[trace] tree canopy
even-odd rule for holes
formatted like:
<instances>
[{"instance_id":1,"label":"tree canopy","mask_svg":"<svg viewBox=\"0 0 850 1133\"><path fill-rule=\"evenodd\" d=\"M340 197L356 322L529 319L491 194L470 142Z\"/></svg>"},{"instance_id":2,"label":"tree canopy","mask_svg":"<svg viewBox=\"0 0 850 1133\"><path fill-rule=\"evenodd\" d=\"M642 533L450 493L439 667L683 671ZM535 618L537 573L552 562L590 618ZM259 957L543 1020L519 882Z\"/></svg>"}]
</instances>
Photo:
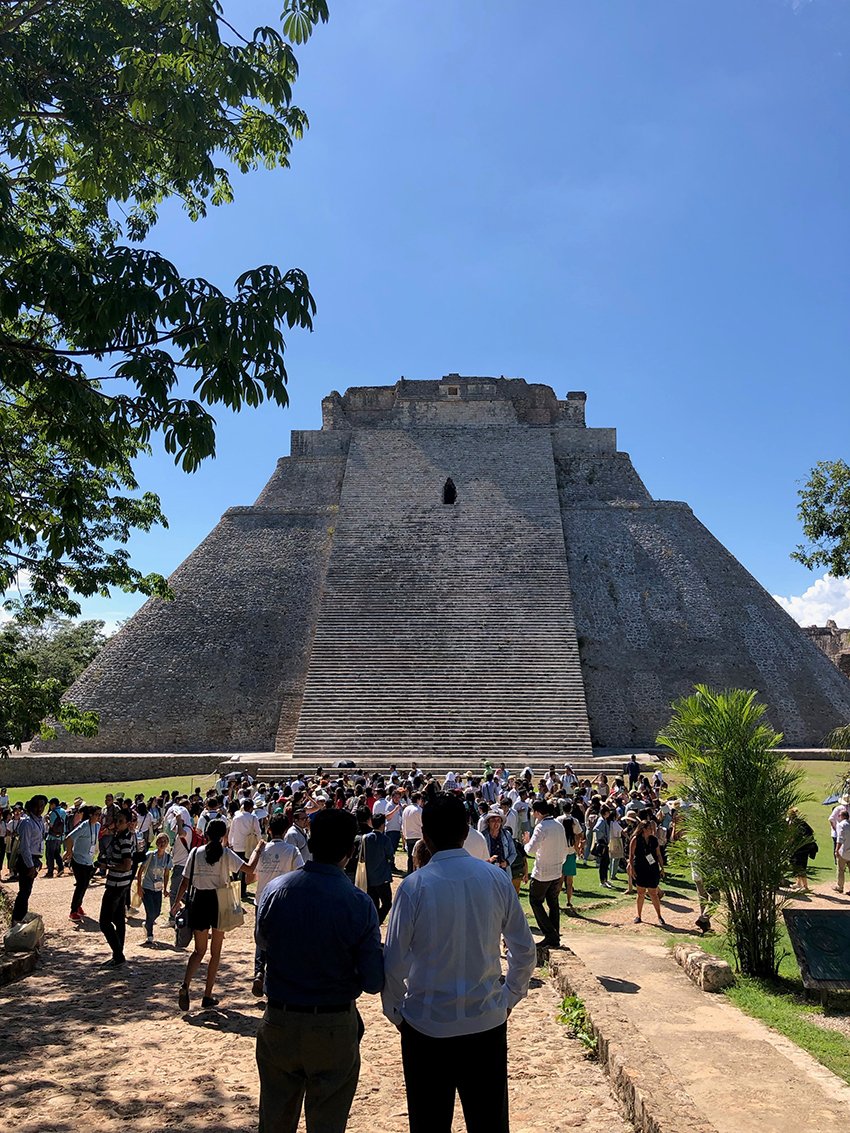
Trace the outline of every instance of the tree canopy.
<instances>
[{"instance_id":1,"label":"tree canopy","mask_svg":"<svg viewBox=\"0 0 850 1133\"><path fill-rule=\"evenodd\" d=\"M56 735L52 724L41 724L48 715L76 734L96 735L99 721L97 712L80 710L61 700L62 695L105 644L104 623L98 620L75 622L69 619L51 618L39 623L26 619L6 623L0 632L0 753L4 756L37 733L47 739Z\"/></svg>"},{"instance_id":2,"label":"tree canopy","mask_svg":"<svg viewBox=\"0 0 850 1133\"><path fill-rule=\"evenodd\" d=\"M11 621L4 625L0 637L6 643L11 644L18 656L34 663L40 678L57 680L63 691L68 688L98 654L108 639L103 620L76 621L66 618L48 618L41 622Z\"/></svg>"},{"instance_id":3,"label":"tree canopy","mask_svg":"<svg viewBox=\"0 0 850 1133\"><path fill-rule=\"evenodd\" d=\"M157 442L188 472L215 453L214 405L236 410L265 401L287 404L284 329L311 327L315 306L304 271L270 264L245 269L228 293L202 278L187 278L161 254L139 242L147 240L162 202L177 197L193 220L233 198L232 174L288 165L291 148L307 127L307 115L291 101L298 68L291 44L304 43L317 23L328 19L326 0L284 0L280 26L238 31L215 0L10 0L0 9L0 591L21 584L17 605L33 616L80 613L77 597L108 593L111 586L167 597L167 584L158 574L143 575L131 565L125 545L132 531L166 523L156 495L140 490L132 465Z\"/></svg>"},{"instance_id":4,"label":"tree canopy","mask_svg":"<svg viewBox=\"0 0 850 1133\"><path fill-rule=\"evenodd\" d=\"M812 471L809 479L799 493L798 515L808 544L799 546L791 556L811 569L825 565L829 573L836 577L850 577L850 467L844 460L820 461Z\"/></svg>"}]
</instances>

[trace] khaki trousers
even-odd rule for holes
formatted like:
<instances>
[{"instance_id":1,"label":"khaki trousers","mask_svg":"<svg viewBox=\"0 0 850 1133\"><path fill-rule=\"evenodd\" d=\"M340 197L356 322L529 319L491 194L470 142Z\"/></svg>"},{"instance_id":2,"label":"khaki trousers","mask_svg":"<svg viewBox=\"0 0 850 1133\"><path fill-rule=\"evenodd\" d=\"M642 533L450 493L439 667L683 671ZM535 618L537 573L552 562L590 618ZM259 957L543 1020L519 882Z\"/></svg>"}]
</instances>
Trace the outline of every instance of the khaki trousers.
<instances>
[{"instance_id":1,"label":"khaki trousers","mask_svg":"<svg viewBox=\"0 0 850 1133\"><path fill-rule=\"evenodd\" d=\"M357 1011L352 1007L350 1011L327 1014L293 1013L267 1006L257 1034L256 1058L260 1077L259 1133L296 1133L303 1103L307 1133L344 1133L359 1077L360 1058Z\"/></svg>"},{"instance_id":2,"label":"khaki trousers","mask_svg":"<svg viewBox=\"0 0 850 1133\"><path fill-rule=\"evenodd\" d=\"M836 853L837 873L837 886L839 891L843 891L845 879L845 871L849 863L843 858L840 853Z\"/></svg>"}]
</instances>

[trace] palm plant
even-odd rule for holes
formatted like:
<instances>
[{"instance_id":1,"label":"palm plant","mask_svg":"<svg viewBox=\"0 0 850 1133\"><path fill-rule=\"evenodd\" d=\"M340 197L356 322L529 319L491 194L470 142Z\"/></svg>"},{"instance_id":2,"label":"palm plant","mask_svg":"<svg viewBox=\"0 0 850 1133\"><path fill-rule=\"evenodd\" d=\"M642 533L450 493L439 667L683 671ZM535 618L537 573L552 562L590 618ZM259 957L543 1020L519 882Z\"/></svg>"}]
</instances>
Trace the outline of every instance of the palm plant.
<instances>
[{"instance_id":1,"label":"palm plant","mask_svg":"<svg viewBox=\"0 0 850 1133\"><path fill-rule=\"evenodd\" d=\"M722 892L727 909L730 941L740 972L756 976L776 976L778 969L778 897L798 835L796 827L787 821L788 811L805 800L802 770L796 769L775 749L782 738L764 720L765 706L756 702L756 692L740 689L719 691L697 684L694 693L673 703L670 723L657 742L673 752L673 766L689 785L696 805L689 813L687 831L699 868L707 883Z\"/></svg>"}]
</instances>

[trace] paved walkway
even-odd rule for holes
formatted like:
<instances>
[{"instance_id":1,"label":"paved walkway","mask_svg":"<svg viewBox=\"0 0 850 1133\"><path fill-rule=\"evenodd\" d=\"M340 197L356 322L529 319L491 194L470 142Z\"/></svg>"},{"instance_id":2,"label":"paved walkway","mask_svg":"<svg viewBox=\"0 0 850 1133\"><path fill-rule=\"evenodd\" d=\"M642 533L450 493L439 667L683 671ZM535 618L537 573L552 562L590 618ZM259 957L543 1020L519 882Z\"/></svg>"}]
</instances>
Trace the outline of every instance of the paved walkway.
<instances>
[{"instance_id":1,"label":"paved walkway","mask_svg":"<svg viewBox=\"0 0 850 1133\"><path fill-rule=\"evenodd\" d=\"M262 1007L250 994L253 948L250 922L227 937L216 992L222 999L218 1010L200 1011L201 983L193 984L193 1010L184 1017L175 1001L187 954L173 947L173 930L157 926L157 949L144 948L142 921L135 915L128 924L126 967L114 971L98 967L109 953L95 920L103 888L96 886L84 902L91 917L78 927L68 920L71 880L38 878L30 907L44 916L48 934L45 959L34 975L0 990L0 1115L4 1128L20 1133L74 1133L83 1128L105 1133L246 1133L257 1128L257 1076L253 1046ZM556 1021L559 998L550 980L535 979L528 998L517 1007L509 1023L511 1116L513 1133L628 1133L631 1128L621 1117L601 1066L585 1059L583 1050ZM363 1064L348 1133L405 1133L408 1127L398 1034L381 1013L378 996L362 996L359 1003L366 1030L361 1049ZM487 1067L469 1066L469 1074L487 1074ZM454 1129L464 1129L462 1117L457 1116ZM2 886L12 896L17 886Z\"/></svg>"},{"instance_id":2,"label":"paved walkway","mask_svg":"<svg viewBox=\"0 0 850 1133\"><path fill-rule=\"evenodd\" d=\"M700 992L673 960L664 945L632 936L619 939L611 934L570 933L564 941L609 991L632 1024L648 1039L718 1133L830 1133L846 1127L850 1116L850 1087L795 1045L747 1015L721 995Z\"/></svg>"}]
</instances>

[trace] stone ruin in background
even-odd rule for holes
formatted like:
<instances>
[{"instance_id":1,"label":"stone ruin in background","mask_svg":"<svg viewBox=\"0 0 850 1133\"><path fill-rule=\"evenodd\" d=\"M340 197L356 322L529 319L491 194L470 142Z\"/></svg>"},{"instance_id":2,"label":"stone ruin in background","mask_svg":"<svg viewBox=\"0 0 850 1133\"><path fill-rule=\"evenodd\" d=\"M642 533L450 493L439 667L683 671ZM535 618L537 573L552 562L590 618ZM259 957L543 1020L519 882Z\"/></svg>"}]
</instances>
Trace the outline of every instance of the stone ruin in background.
<instances>
[{"instance_id":1,"label":"stone ruin in background","mask_svg":"<svg viewBox=\"0 0 850 1133\"><path fill-rule=\"evenodd\" d=\"M835 621L829 619L824 627L812 626L804 627L804 631L817 647L821 649L838 669L850 679L850 629L839 629Z\"/></svg>"}]
</instances>

